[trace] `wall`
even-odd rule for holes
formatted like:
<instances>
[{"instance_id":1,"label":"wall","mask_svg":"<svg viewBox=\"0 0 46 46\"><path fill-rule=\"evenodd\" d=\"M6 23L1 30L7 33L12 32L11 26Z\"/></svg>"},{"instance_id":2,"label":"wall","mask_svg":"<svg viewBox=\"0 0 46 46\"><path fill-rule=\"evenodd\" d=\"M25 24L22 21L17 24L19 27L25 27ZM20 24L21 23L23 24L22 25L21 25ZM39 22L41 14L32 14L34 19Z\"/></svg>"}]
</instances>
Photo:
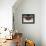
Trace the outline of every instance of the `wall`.
<instances>
[{"instance_id":1,"label":"wall","mask_svg":"<svg viewBox=\"0 0 46 46\"><path fill-rule=\"evenodd\" d=\"M46 0L42 0L41 3L41 37L42 39L41 38L42 44L42 46L46 46Z\"/></svg>"},{"instance_id":2,"label":"wall","mask_svg":"<svg viewBox=\"0 0 46 46\"><path fill-rule=\"evenodd\" d=\"M22 32L25 39L26 38L31 39L35 41L36 46L41 46L41 24L40 17L41 19L40 11L41 3L40 5L40 0L23 0L20 4L20 6L19 4L17 8L13 7L14 14L14 18L15 22L14 21L15 27L15 31L17 28L18 32ZM22 14L35 14L35 24L22 24ZM15 4L14 6L16 6Z\"/></svg>"},{"instance_id":3,"label":"wall","mask_svg":"<svg viewBox=\"0 0 46 46\"><path fill-rule=\"evenodd\" d=\"M29 37L29 33L31 37L29 38L34 39L37 42L37 44L39 44L39 42L37 42L38 40L40 40L40 37L38 33L37 37L36 34L38 32L40 33L41 32L41 41L42 41L42 46L46 46L46 36L45 36L46 35L46 0L41 0L41 16L39 14L40 1L37 0L31 0L29 1L28 0L27 1L25 0L25 1L23 0L25 2L20 5L17 6L19 8L15 9L16 6L14 7L14 13L17 13L15 14L16 15L16 17L15 17L15 28L21 32L23 32L24 35L24 37L27 36L26 33L28 34ZM12 28L12 16L11 15L12 15L12 7L13 5L16 2L16 0L0 0L0 26L7 27L11 29ZM22 18L21 18L22 16L21 15L22 15L22 13L30 13L31 14L31 13L35 13L35 24L22 24ZM40 21L39 20L41 20L41 28L40 28ZM42 18L40 19L40 17ZM27 3L30 2L30 3ZM28 7L27 7L28 4ZM35 5L35 4L37 4ZM37 6L35 7L35 6ZM32 28L34 28L32 29ZM35 32L33 33L33 32ZM18 1L19 2L19 1ZM17 16L18 15L18 16ZM41 29L41 30L40 30Z\"/></svg>"},{"instance_id":4,"label":"wall","mask_svg":"<svg viewBox=\"0 0 46 46\"><path fill-rule=\"evenodd\" d=\"M6 27L10 29L12 29L12 8L13 4L17 1L15 0L0 0L0 27Z\"/></svg>"}]
</instances>

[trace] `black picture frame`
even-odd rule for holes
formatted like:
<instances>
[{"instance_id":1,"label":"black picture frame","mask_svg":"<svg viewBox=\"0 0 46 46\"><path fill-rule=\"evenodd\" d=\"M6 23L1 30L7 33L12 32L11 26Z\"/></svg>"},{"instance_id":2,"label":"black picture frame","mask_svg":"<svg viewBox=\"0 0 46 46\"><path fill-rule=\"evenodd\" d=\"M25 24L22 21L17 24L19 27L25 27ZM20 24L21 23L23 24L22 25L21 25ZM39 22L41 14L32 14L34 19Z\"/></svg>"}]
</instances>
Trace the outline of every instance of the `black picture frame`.
<instances>
[{"instance_id":1,"label":"black picture frame","mask_svg":"<svg viewBox=\"0 0 46 46\"><path fill-rule=\"evenodd\" d=\"M35 14L22 14L22 24L34 24L35 22Z\"/></svg>"}]
</instances>

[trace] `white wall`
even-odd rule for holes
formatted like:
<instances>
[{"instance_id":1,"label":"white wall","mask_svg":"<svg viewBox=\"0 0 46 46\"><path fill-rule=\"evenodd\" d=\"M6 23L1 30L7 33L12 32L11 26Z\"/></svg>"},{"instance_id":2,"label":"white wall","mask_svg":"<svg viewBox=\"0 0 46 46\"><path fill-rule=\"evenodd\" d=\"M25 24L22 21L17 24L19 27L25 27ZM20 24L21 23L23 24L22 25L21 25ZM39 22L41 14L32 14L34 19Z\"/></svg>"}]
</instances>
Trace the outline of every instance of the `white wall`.
<instances>
[{"instance_id":1,"label":"white wall","mask_svg":"<svg viewBox=\"0 0 46 46\"><path fill-rule=\"evenodd\" d=\"M15 27L15 29L19 30L18 31L23 33L25 38L28 37L26 38L31 39L35 41L36 45L37 46L41 46L41 33L40 35L41 31L41 24L40 17L41 19L40 10L41 3L40 5L40 0L23 0L23 1L17 8L16 10L14 7L13 11L14 9L14 15L15 23L14 21ZM35 24L22 24L22 14L35 14ZM16 6L15 4L14 6Z\"/></svg>"},{"instance_id":2,"label":"white wall","mask_svg":"<svg viewBox=\"0 0 46 46\"><path fill-rule=\"evenodd\" d=\"M42 42L42 46L46 46L46 0L42 0L41 3L41 37L42 39L41 38Z\"/></svg>"},{"instance_id":3,"label":"white wall","mask_svg":"<svg viewBox=\"0 0 46 46\"><path fill-rule=\"evenodd\" d=\"M15 0L0 0L0 27L6 27L10 29L12 28L12 8L13 4L17 1Z\"/></svg>"}]
</instances>

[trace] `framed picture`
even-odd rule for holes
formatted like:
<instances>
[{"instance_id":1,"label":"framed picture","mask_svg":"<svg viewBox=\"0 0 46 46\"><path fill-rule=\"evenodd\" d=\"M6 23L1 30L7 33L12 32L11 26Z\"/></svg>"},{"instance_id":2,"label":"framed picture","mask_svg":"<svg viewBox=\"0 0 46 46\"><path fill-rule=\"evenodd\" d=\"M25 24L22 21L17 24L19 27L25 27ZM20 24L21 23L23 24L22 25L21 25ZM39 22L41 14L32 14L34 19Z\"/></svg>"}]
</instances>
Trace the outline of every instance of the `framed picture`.
<instances>
[{"instance_id":1,"label":"framed picture","mask_svg":"<svg viewBox=\"0 0 46 46\"><path fill-rule=\"evenodd\" d=\"M22 14L22 24L34 24L35 22L35 14Z\"/></svg>"}]
</instances>

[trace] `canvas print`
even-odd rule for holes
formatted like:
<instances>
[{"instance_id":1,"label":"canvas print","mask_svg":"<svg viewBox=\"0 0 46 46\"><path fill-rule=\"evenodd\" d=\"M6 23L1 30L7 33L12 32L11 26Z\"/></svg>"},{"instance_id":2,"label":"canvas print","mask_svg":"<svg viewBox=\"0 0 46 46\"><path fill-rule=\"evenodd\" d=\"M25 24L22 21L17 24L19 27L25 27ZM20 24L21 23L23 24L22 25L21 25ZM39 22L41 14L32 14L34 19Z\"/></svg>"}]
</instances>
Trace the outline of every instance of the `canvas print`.
<instances>
[{"instance_id":1,"label":"canvas print","mask_svg":"<svg viewBox=\"0 0 46 46\"><path fill-rule=\"evenodd\" d=\"M33 14L22 14L22 23L25 24L33 24L35 21L35 15Z\"/></svg>"}]
</instances>

